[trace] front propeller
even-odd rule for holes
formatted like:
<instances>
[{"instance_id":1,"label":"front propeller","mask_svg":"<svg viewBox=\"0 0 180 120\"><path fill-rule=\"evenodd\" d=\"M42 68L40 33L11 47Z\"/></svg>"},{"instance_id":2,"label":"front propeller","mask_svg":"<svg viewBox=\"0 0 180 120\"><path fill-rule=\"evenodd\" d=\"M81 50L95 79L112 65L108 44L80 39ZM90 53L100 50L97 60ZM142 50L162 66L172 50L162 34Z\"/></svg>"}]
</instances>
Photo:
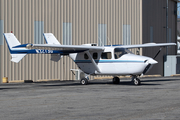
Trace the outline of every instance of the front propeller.
<instances>
[{"instance_id":1,"label":"front propeller","mask_svg":"<svg viewBox=\"0 0 180 120\"><path fill-rule=\"evenodd\" d=\"M147 65L142 74L144 74L142 75L146 74L149 69L150 69L151 65L159 63L157 61L153 59L148 59L150 60L146 60L144 61Z\"/></svg>"}]
</instances>

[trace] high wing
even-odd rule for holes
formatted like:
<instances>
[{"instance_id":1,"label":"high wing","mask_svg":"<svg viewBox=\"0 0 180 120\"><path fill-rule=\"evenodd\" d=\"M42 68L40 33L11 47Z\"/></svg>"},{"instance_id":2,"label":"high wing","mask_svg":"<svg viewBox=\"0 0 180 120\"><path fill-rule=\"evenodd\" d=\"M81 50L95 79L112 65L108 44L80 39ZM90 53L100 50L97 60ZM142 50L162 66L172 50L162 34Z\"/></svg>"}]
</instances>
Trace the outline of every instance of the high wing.
<instances>
[{"instance_id":1,"label":"high wing","mask_svg":"<svg viewBox=\"0 0 180 120\"><path fill-rule=\"evenodd\" d=\"M19 48L24 47L28 49L40 49L55 50L61 50L74 51L78 51L80 50L82 51L91 50L89 51L94 50L104 50L104 47L93 46L85 45L66 45L50 44L24 44L16 46L12 47L14 48Z\"/></svg>"},{"instance_id":2,"label":"high wing","mask_svg":"<svg viewBox=\"0 0 180 120\"><path fill-rule=\"evenodd\" d=\"M15 46L12 48L19 48L24 47L28 49L40 49L55 50L63 50L76 51L80 50L84 51L88 50L92 51L90 50L104 50L104 47L97 46L81 45L68 45L52 44L23 44L21 45ZM175 43L148 43L144 44L130 45L126 45L116 46L116 48L124 48L128 49L133 48L137 48L152 47L159 47L172 46L177 44Z\"/></svg>"},{"instance_id":3,"label":"high wing","mask_svg":"<svg viewBox=\"0 0 180 120\"><path fill-rule=\"evenodd\" d=\"M131 45L123 45L118 47L123 48L128 48L126 49L134 48L138 48L151 47L159 47L172 46L177 44L175 43L145 43L147 44L143 44Z\"/></svg>"}]
</instances>

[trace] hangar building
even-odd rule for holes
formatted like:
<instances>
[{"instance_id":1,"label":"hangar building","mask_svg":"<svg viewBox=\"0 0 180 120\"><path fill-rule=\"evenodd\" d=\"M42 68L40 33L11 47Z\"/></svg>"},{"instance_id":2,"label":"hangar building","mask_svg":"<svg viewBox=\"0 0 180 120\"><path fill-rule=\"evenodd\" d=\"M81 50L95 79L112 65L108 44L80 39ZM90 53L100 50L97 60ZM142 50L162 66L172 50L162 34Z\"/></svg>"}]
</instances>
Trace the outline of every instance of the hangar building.
<instances>
[{"instance_id":1,"label":"hangar building","mask_svg":"<svg viewBox=\"0 0 180 120\"><path fill-rule=\"evenodd\" d=\"M74 75L69 70L73 68L77 68L75 64L70 58L64 57L58 62L50 61L50 55L28 55L24 58L18 64L11 62L11 57L6 43L3 36L3 33L8 33L13 32L18 39L22 44L29 43L34 43L39 44L44 43L43 33L53 33L57 38L61 44L68 44L76 45L90 43L97 43L100 45L104 44L105 45L110 44L109 40L114 44L139 44L153 42L176 42L177 33L176 31L177 17L176 13L177 9L177 0L0 0L0 78L5 77L12 81L19 80L44 80L49 79L70 80L75 79ZM150 74L158 74L163 75L163 57L167 52L165 48L157 58L160 63L153 67L149 73ZM149 49L131 50L136 54L146 55L152 57L157 53L159 48L147 48ZM168 55L176 54L176 47L168 47Z\"/></svg>"}]
</instances>

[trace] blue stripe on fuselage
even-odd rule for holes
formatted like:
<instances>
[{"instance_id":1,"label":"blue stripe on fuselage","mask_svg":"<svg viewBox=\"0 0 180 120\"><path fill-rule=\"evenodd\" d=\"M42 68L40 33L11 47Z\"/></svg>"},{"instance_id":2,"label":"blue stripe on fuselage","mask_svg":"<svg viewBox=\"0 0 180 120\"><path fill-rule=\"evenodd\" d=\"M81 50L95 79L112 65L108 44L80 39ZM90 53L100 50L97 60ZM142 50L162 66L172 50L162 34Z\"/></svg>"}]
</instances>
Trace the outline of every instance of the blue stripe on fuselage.
<instances>
[{"instance_id":1,"label":"blue stripe on fuselage","mask_svg":"<svg viewBox=\"0 0 180 120\"><path fill-rule=\"evenodd\" d=\"M132 60L95 60L96 63L121 63L125 62L123 63L127 62L130 63L131 62L140 63L144 63L144 61ZM92 63L91 60L74 60L75 63Z\"/></svg>"},{"instance_id":2,"label":"blue stripe on fuselage","mask_svg":"<svg viewBox=\"0 0 180 120\"><path fill-rule=\"evenodd\" d=\"M31 50L27 49L9 49L11 54L26 54L24 53L29 54L55 54L68 55L70 53L75 53L84 52L84 50L75 50L77 51L71 50L73 51L67 50L52 50L38 49L29 49Z\"/></svg>"}]
</instances>

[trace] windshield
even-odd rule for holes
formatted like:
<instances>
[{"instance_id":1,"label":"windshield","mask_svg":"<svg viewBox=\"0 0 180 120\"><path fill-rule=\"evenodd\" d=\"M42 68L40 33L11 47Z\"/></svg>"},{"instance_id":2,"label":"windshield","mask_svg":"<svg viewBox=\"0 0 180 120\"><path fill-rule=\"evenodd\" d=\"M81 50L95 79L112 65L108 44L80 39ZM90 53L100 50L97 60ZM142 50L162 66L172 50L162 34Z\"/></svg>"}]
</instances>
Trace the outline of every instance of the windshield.
<instances>
[{"instance_id":1,"label":"windshield","mask_svg":"<svg viewBox=\"0 0 180 120\"><path fill-rule=\"evenodd\" d=\"M123 48L115 48L114 51L114 58L117 59L121 57L122 55L127 54L132 54L132 52L127 49Z\"/></svg>"}]
</instances>

